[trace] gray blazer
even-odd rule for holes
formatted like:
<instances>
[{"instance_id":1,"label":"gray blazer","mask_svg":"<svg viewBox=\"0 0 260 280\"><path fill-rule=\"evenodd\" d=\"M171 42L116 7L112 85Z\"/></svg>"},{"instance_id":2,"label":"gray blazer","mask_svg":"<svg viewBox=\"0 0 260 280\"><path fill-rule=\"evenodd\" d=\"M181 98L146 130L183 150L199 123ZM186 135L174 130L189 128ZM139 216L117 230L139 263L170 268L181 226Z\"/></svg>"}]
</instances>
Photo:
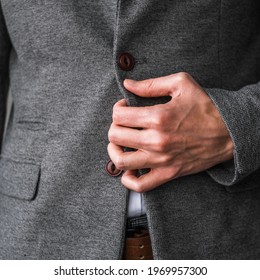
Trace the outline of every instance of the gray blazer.
<instances>
[{"instance_id":1,"label":"gray blazer","mask_svg":"<svg viewBox=\"0 0 260 280\"><path fill-rule=\"evenodd\" d=\"M120 183L120 177L110 177L104 169L109 159L107 153L107 133L110 125L113 104L125 96L130 106L143 106L165 101L137 98L123 88L122 82L125 78L142 79L161 76L182 71L190 73L206 90L219 110L235 143L234 160L230 161L198 174L177 179L145 194L145 199L155 259L251 259L260 257L260 44L260 2L256 0L200 0L196 1L182 0L109 0L88 1L56 0L0 0L1 5L0 20L0 137L2 144L0 163L0 259L120 259L123 248L128 192ZM118 56L123 52L130 52L136 60L132 71L124 71L117 65ZM6 133L3 138L6 97L9 88L13 98L13 105Z\"/></svg>"}]
</instances>

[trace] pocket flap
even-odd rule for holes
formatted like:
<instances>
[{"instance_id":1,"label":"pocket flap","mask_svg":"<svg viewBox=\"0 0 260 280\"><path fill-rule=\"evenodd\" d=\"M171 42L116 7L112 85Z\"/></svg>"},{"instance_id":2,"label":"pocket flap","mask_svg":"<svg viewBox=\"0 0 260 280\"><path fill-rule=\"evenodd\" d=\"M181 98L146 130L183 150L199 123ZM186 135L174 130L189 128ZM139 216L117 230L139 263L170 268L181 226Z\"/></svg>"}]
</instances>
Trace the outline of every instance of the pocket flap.
<instances>
[{"instance_id":1,"label":"pocket flap","mask_svg":"<svg viewBox=\"0 0 260 280\"><path fill-rule=\"evenodd\" d=\"M26 163L14 161L10 159L0 157L0 193L13 197L26 200L33 200L36 193L39 176L40 170L40 166L32 163Z\"/></svg>"}]
</instances>

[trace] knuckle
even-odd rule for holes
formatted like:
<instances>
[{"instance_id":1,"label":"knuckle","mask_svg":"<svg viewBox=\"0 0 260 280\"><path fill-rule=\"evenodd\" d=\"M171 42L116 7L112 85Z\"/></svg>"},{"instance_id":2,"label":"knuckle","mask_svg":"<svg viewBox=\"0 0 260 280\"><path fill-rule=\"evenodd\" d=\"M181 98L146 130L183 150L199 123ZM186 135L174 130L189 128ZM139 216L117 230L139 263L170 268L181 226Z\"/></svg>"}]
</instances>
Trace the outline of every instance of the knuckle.
<instances>
[{"instance_id":1,"label":"knuckle","mask_svg":"<svg viewBox=\"0 0 260 280\"><path fill-rule=\"evenodd\" d=\"M112 141L112 134L111 129L109 129L108 134L108 139L111 143Z\"/></svg>"},{"instance_id":2,"label":"knuckle","mask_svg":"<svg viewBox=\"0 0 260 280\"><path fill-rule=\"evenodd\" d=\"M165 136L161 138L161 146L160 144L161 149L163 152L167 152L169 150L169 146L170 146L169 140L167 136Z\"/></svg>"},{"instance_id":3,"label":"knuckle","mask_svg":"<svg viewBox=\"0 0 260 280\"><path fill-rule=\"evenodd\" d=\"M113 111L113 115L117 109L118 105L116 102L113 106L112 113Z\"/></svg>"},{"instance_id":4,"label":"knuckle","mask_svg":"<svg viewBox=\"0 0 260 280\"><path fill-rule=\"evenodd\" d=\"M108 140L113 143L114 141L115 143L116 139L113 129L112 124L108 132Z\"/></svg>"},{"instance_id":5,"label":"knuckle","mask_svg":"<svg viewBox=\"0 0 260 280\"><path fill-rule=\"evenodd\" d=\"M143 193L145 191L143 186L141 182L137 180L126 180L125 176L122 176L121 181L122 185L126 186L125 187L138 193Z\"/></svg>"},{"instance_id":6,"label":"knuckle","mask_svg":"<svg viewBox=\"0 0 260 280\"><path fill-rule=\"evenodd\" d=\"M181 72L177 74L177 78L180 83L182 83L186 82L190 79L190 75L186 72Z\"/></svg>"},{"instance_id":7,"label":"knuckle","mask_svg":"<svg viewBox=\"0 0 260 280\"><path fill-rule=\"evenodd\" d=\"M159 128L162 126L163 122L163 117L161 113L156 113L153 117L152 121L154 126L154 127Z\"/></svg>"},{"instance_id":8,"label":"knuckle","mask_svg":"<svg viewBox=\"0 0 260 280\"><path fill-rule=\"evenodd\" d=\"M143 193L145 191L144 187L140 182L136 181L133 186L133 187L135 191L135 192L139 193Z\"/></svg>"},{"instance_id":9,"label":"knuckle","mask_svg":"<svg viewBox=\"0 0 260 280\"><path fill-rule=\"evenodd\" d=\"M119 111L116 105L114 105L112 117L114 123L118 123L120 120L120 116Z\"/></svg>"},{"instance_id":10,"label":"knuckle","mask_svg":"<svg viewBox=\"0 0 260 280\"><path fill-rule=\"evenodd\" d=\"M151 120L152 126L155 128L159 129L163 128L165 124L167 121L167 114L164 113L166 112L160 111L156 112L155 112Z\"/></svg>"},{"instance_id":11,"label":"knuckle","mask_svg":"<svg viewBox=\"0 0 260 280\"><path fill-rule=\"evenodd\" d=\"M164 166L170 164L172 161L172 155L169 153L165 153L165 154L159 157L158 161L160 165Z\"/></svg>"},{"instance_id":12,"label":"knuckle","mask_svg":"<svg viewBox=\"0 0 260 280\"><path fill-rule=\"evenodd\" d=\"M113 162L115 165L117 169L123 170L125 168L125 164L124 159L121 155L117 155L119 156L116 156L114 160L113 161Z\"/></svg>"},{"instance_id":13,"label":"knuckle","mask_svg":"<svg viewBox=\"0 0 260 280\"><path fill-rule=\"evenodd\" d=\"M169 145L169 141L167 136L161 133L156 136L155 136L153 140L153 144L155 151L160 152L164 152L168 150Z\"/></svg>"}]
</instances>

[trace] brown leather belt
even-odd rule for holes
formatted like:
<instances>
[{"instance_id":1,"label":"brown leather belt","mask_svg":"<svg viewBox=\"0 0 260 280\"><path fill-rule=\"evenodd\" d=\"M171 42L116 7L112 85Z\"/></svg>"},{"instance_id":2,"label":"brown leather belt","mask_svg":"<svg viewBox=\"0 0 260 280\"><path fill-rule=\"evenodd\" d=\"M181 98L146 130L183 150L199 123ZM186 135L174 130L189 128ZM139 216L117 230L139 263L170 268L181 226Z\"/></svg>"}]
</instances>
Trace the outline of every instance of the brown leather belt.
<instances>
[{"instance_id":1,"label":"brown leather belt","mask_svg":"<svg viewBox=\"0 0 260 280\"><path fill-rule=\"evenodd\" d=\"M123 260L153 260L153 256L150 237L147 229L140 228L136 228L138 229L131 230L127 232L125 243L123 258ZM130 231L130 236L129 234Z\"/></svg>"}]
</instances>

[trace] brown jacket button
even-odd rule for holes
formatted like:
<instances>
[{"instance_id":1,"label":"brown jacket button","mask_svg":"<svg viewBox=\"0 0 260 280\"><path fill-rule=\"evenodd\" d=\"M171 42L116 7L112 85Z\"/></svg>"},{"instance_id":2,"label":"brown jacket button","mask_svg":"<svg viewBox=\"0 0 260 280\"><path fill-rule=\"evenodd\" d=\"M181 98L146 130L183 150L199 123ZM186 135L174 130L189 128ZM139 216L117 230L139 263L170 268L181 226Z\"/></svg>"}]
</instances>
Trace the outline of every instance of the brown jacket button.
<instances>
[{"instance_id":1,"label":"brown jacket button","mask_svg":"<svg viewBox=\"0 0 260 280\"><path fill-rule=\"evenodd\" d=\"M120 53L118 60L118 64L121 69L125 71L129 71L133 69L135 62L133 56L129 53L122 53L121 55Z\"/></svg>"},{"instance_id":2,"label":"brown jacket button","mask_svg":"<svg viewBox=\"0 0 260 280\"><path fill-rule=\"evenodd\" d=\"M105 167L107 173L111 176L115 177L120 175L122 172L122 170L117 169L114 163L110 160L109 160L106 165L106 169Z\"/></svg>"}]
</instances>

